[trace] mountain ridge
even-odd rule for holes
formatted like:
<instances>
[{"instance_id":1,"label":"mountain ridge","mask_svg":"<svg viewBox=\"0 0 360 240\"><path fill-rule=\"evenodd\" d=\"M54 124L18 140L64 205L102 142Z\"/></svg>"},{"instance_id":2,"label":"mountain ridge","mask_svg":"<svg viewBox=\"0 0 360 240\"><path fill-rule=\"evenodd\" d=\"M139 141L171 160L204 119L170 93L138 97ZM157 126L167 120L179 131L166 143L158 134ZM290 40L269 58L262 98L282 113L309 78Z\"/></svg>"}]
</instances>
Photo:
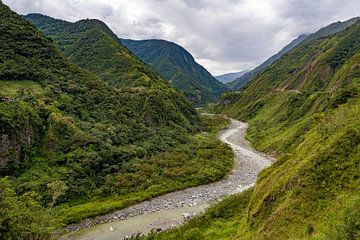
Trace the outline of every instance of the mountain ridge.
<instances>
[{"instance_id":1,"label":"mountain ridge","mask_svg":"<svg viewBox=\"0 0 360 240\"><path fill-rule=\"evenodd\" d=\"M229 87L235 90L240 90L249 82L253 79L259 74L263 72L269 66L281 57L294 48L301 45L313 40L331 35L341 31L351 26L359 21L360 17L355 17L348 20L336 22L322 28L316 32L311 34L304 34L300 35L297 39L295 39L287 45L279 52L268 59L250 72L228 84L228 88Z\"/></svg>"},{"instance_id":2,"label":"mountain ridge","mask_svg":"<svg viewBox=\"0 0 360 240\"><path fill-rule=\"evenodd\" d=\"M305 34L302 34L288 44L277 53L269 58L264 62L252 70L240 77L227 84L227 86L235 90L239 90L241 89L249 82L259 74L262 72L269 66L277 60L279 59L289 51L297 46L309 36Z\"/></svg>"},{"instance_id":3,"label":"mountain ridge","mask_svg":"<svg viewBox=\"0 0 360 240\"><path fill-rule=\"evenodd\" d=\"M204 67L197 63L192 55L185 49L181 46L175 43L160 39L140 40L121 39L122 43L141 58L145 62L154 67L163 77L169 81L171 85L183 91L188 98L192 100L196 104L202 104L214 101L226 90L226 87L212 76Z\"/></svg>"},{"instance_id":4,"label":"mountain ridge","mask_svg":"<svg viewBox=\"0 0 360 240\"><path fill-rule=\"evenodd\" d=\"M150 235L147 239L241 239L245 240L332 239L357 239L360 235L359 221L360 217L360 81L360 23L356 23L342 31L306 42L290 51L249 82L241 91L229 93L223 96L217 107L218 112L248 122L247 138L257 150L277 156L277 160L268 168L261 172L254 187L237 195L231 196L213 206L203 215L191 220L182 227L163 233Z\"/></svg>"}]
</instances>

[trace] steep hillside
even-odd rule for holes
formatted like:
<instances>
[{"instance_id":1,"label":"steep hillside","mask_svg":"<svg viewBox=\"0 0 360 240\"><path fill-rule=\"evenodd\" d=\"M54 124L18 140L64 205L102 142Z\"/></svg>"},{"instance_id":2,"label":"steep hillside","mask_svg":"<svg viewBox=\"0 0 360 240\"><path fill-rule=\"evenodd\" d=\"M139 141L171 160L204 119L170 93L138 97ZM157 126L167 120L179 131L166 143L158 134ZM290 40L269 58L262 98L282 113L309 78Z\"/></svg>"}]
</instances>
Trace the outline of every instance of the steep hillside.
<instances>
[{"instance_id":1,"label":"steep hillside","mask_svg":"<svg viewBox=\"0 0 360 240\"><path fill-rule=\"evenodd\" d=\"M292 49L296 47L297 46L309 36L304 34L299 36L299 37L295 39L287 45L279 52L268 59L263 63L254 69L227 84L228 87L235 90L239 90L241 89L249 82L262 72L269 66L277 60L279 59Z\"/></svg>"},{"instance_id":2,"label":"steep hillside","mask_svg":"<svg viewBox=\"0 0 360 240\"><path fill-rule=\"evenodd\" d=\"M329 25L312 34L308 35L303 34L286 46L281 51L270 58L250 72L226 85L235 90L241 90L244 86L258 75L263 72L266 68L279 59L292 49L298 46L323 37L326 37L339 32L351 26L357 22L360 18L356 17L342 22L340 21Z\"/></svg>"},{"instance_id":3,"label":"steep hillside","mask_svg":"<svg viewBox=\"0 0 360 240\"><path fill-rule=\"evenodd\" d=\"M219 106L223 113L249 122L248 138L256 148L278 156L278 161L261 173L253 190L243 193L213 207L209 213L190 222L182 228L151 237L155 239L313 239L359 239L360 235L360 102L360 24L356 24L337 34L311 41L294 49L273 64L236 95L232 94L225 98Z\"/></svg>"},{"instance_id":4,"label":"steep hillside","mask_svg":"<svg viewBox=\"0 0 360 240\"><path fill-rule=\"evenodd\" d=\"M182 93L172 88L149 67L144 64L118 43L108 28L99 21L80 21L73 26L82 31L74 36L69 32L68 39L60 41L65 54L91 72L84 70L65 58L48 39L27 21L0 2L0 94L0 225L0 239L50 239L49 231L62 225L116 209L171 191L220 179L232 166L231 150L216 140L215 134L194 133L213 130L210 119L205 128L199 126L200 118ZM227 123L222 118L215 122L222 125ZM201 171L205 165L209 172ZM103 54L113 59L109 62Z\"/></svg>"},{"instance_id":5,"label":"steep hillside","mask_svg":"<svg viewBox=\"0 0 360 240\"><path fill-rule=\"evenodd\" d=\"M130 87L147 88L157 84L165 86L164 82L152 69L137 58L125 47L119 43L115 34L102 22L98 20L83 20L73 23L63 21L39 14L30 14L24 17L36 26L47 36L51 38L59 49L63 52L65 56L81 67L96 74L113 86L118 87Z\"/></svg>"},{"instance_id":6,"label":"steep hillside","mask_svg":"<svg viewBox=\"0 0 360 240\"><path fill-rule=\"evenodd\" d=\"M327 26L322 28L316 32L310 35L309 36L304 42L304 44L309 42L320 38L329 36L344 30L349 27L350 27L356 23L360 20L360 17L355 17L348 20L341 22L343 21L339 21L331 24Z\"/></svg>"},{"instance_id":7,"label":"steep hillside","mask_svg":"<svg viewBox=\"0 0 360 240\"><path fill-rule=\"evenodd\" d=\"M154 67L165 79L169 81L171 85L182 91L191 101L198 105L214 101L226 90L226 87L212 76L207 70L196 62L191 54L183 48L174 43L162 40L143 40L139 41L124 39L120 41L145 62Z\"/></svg>"},{"instance_id":8,"label":"steep hillside","mask_svg":"<svg viewBox=\"0 0 360 240\"><path fill-rule=\"evenodd\" d=\"M245 70L243 71L237 72L224 74L222 75L216 76L214 77L220 81L225 84L228 83L229 83L249 72L249 70Z\"/></svg>"},{"instance_id":9,"label":"steep hillside","mask_svg":"<svg viewBox=\"0 0 360 240\"><path fill-rule=\"evenodd\" d=\"M320 238L329 235L334 239L355 239L359 234L359 209L360 145L360 83L359 79L360 47L360 24L356 24L348 29L335 35L311 41L295 49L279 60L250 83L237 98L236 103L226 107L223 111L251 122L248 137L258 149L274 153L279 156L278 162L260 176L248 209L248 225L241 230L250 233L256 239L271 239L308 238Z\"/></svg>"}]
</instances>

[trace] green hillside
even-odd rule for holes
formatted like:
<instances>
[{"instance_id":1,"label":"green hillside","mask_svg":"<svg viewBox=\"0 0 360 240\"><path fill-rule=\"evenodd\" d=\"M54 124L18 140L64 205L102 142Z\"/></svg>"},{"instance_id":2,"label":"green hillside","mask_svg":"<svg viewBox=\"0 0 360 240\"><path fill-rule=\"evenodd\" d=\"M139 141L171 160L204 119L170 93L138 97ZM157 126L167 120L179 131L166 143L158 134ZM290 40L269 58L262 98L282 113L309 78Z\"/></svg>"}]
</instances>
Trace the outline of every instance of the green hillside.
<instances>
[{"instance_id":1,"label":"green hillside","mask_svg":"<svg viewBox=\"0 0 360 240\"><path fill-rule=\"evenodd\" d=\"M339 32L351 26L359 21L360 17L356 17L342 22L341 21L334 23L322 28L318 31L312 34L305 34L301 35L286 46L278 53L271 57L263 63L248 73L236 79L232 82L226 85L231 89L238 90L242 89L245 85L255 78L269 67L273 63L279 59L297 46L306 44L311 41L324 37L326 37Z\"/></svg>"},{"instance_id":2,"label":"green hillside","mask_svg":"<svg viewBox=\"0 0 360 240\"><path fill-rule=\"evenodd\" d=\"M120 44L115 34L102 22L98 20L83 20L73 23L66 22L61 20L57 20L40 14L30 14L24 17L37 27L46 35L53 40L58 49L62 51L65 56L81 67L94 73L113 86L118 87L139 88L134 91L144 91L153 85L166 86L164 82L151 68L135 57L127 48Z\"/></svg>"},{"instance_id":3,"label":"green hillside","mask_svg":"<svg viewBox=\"0 0 360 240\"><path fill-rule=\"evenodd\" d=\"M216 139L216 131L228 123L222 118L200 118L183 94L172 88L151 69L118 43L111 31L101 21L87 20L73 24L76 34L67 29L66 37L53 40L46 37L27 21L0 2L0 126L0 239L50 239L50 231L69 223L124 207L167 192L219 179L232 167L232 154L230 148ZM57 50L52 41L57 42L64 54ZM71 63L64 55L78 64ZM208 172L201 171L207 165Z\"/></svg>"},{"instance_id":4,"label":"green hillside","mask_svg":"<svg viewBox=\"0 0 360 240\"><path fill-rule=\"evenodd\" d=\"M303 34L302 34L288 44L282 49L279 52L272 56L260 65L255 68L247 73L226 84L229 88L236 90L240 90L245 86L253 79L262 72L273 63L304 41L308 36L309 35Z\"/></svg>"},{"instance_id":5,"label":"green hillside","mask_svg":"<svg viewBox=\"0 0 360 240\"><path fill-rule=\"evenodd\" d=\"M125 39L121 39L121 42L145 62L155 68L165 79L169 81L171 85L180 90L193 102L197 105L202 105L206 103L216 101L219 97L226 89L224 85L210 74L207 70L196 62L191 54L183 48L174 43L163 40L140 40L138 41Z\"/></svg>"},{"instance_id":6,"label":"green hillside","mask_svg":"<svg viewBox=\"0 0 360 240\"><path fill-rule=\"evenodd\" d=\"M276 155L278 160L270 167L261 173L253 190L232 197L212 207L208 213L191 221L182 228L158 235L150 236L149 239L303 239L360 239L360 77L360 24L356 24L337 34L311 41L291 51L268 68L239 93L225 95L218 107L223 113L249 122L248 138L257 149Z\"/></svg>"},{"instance_id":7,"label":"green hillside","mask_svg":"<svg viewBox=\"0 0 360 240\"><path fill-rule=\"evenodd\" d=\"M97 20L84 20L74 23L67 22L49 17L39 14L30 14L25 17L48 36L52 38L59 49L73 61L80 66L96 73L112 84L121 84L126 86L147 84L147 79L136 78L136 82L133 77L145 70L143 62L135 61L132 55L122 44L123 44L132 51L141 59L145 62L150 65L176 88L180 90L193 102L198 105L206 103L210 101L215 101L226 88L201 66L197 64L191 55L184 49L173 43L161 40L154 40L136 41L123 39L120 41L105 24ZM100 65L94 59L103 59ZM132 68L131 71L123 71L127 68ZM118 58L117 55L122 55L122 58ZM132 60L132 65L127 64Z\"/></svg>"}]
</instances>

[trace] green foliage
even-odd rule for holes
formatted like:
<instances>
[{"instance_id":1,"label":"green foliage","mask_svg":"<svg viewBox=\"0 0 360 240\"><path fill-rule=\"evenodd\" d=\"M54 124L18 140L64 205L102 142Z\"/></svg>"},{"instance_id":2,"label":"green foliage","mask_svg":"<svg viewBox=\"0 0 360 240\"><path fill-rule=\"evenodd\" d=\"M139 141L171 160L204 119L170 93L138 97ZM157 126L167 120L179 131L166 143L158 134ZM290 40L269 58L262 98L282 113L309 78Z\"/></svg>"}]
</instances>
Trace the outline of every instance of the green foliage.
<instances>
[{"instance_id":1,"label":"green foliage","mask_svg":"<svg viewBox=\"0 0 360 240\"><path fill-rule=\"evenodd\" d=\"M328 235L327 233L324 239L331 240L338 240L342 239L351 240L359 239L360 237L360 198L358 197L354 202L354 203L347 207L342 211L343 213L341 218L339 224L335 225L331 230L330 228Z\"/></svg>"},{"instance_id":2,"label":"green foliage","mask_svg":"<svg viewBox=\"0 0 360 240\"><path fill-rule=\"evenodd\" d=\"M246 215L246 209L249 203L253 189L249 189L241 193L226 198L208 208L205 213L190 220L184 225L180 227L163 233L157 234L154 233L149 235L146 239L164 239L168 240L173 239L233 239L236 235L238 226L242 220Z\"/></svg>"},{"instance_id":3,"label":"green foliage","mask_svg":"<svg viewBox=\"0 0 360 240\"><path fill-rule=\"evenodd\" d=\"M81 21L65 28L69 24L62 22L66 36L54 40L65 55L88 70L80 68L64 58L50 41L25 20L0 3L1 22L0 27L2 50L0 54L0 141L0 176L8 176L13 189L6 191L6 204L11 205L9 212L4 212L4 223L9 230L7 238L46 238L53 227L59 227L50 219L56 219L63 224L82 220L87 217L105 213L167 192L217 180L226 174L232 167L232 153L230 148L216 139L217 124L226 127L227 120L217 117L205 121L208 126L200 127L201 120L191 105L180 92L172 88L149 67L140 61L118 42L111 31L100 21ZM18 216L24 210L24 218ZM17 224L22 224L16 232ZM202 130L208 133L198 133Z\"/></svg>"},{"instance_id":4,"label":"green foliage","mask_svg":"<svg viewBox=\"0 0 360 240\"><path fill-rule=\"evenodd\" d=\"M123 39L120 41L146 63L150 65L162 75L171 85L180 90L194 103L197 105L203 105L207 103L216 101L222 92L226 91L226 87L207 72L207 70L197 63L195 61L191 54L181 47L174 43L162 40L144 40L138 41Z\"/></svg>"},{"instance_id":5,"label":"green foliage","mask_svg":"<svg viewBox=\"0 0 360 240\"><path fill-rule=\"evenodd\" d=\"M269 66L285 55L290 51L295 48L303 42L308 38L312 36L311 35L309 36L305 34L302 34L297 38L292 41L277 53L255 68L247 73L227 84L226 84L230 89L235 90L240 90L246 86L250 81L254 79L260 74L266 70Z\"/></svg>"},{"instance_id":6,"label":"green foliage","mask_svg":"<svg viewBox=\"0 0 360 240\"><path fill-rule=\"evenodd\" d=\"M129 91L137 91L146 92L147 88L152 86L155 80L159 86L161 82L160 78L152 69L136 58L121 43L122 43L141 58L145 62L154 67L162 76L169 81L171 85L183 91L187 97L197 104L203 104L207 102L215 100L226 88L208 73L205 69L196 63L191 55L182 48L172 43L154 40L146 41L119 40L113 32L103 23L97 20L83 20L75 23L71 23L38 14L30 14L25 17L48 36L52 38L60 50L73 61L83 68L95 73L111 84L118 87L127 87ZM97 60L102 58L102 62Z\"/></svg>"},{"instance_id":7,"label":"green foliage","mask_svg":"<svg viewBox=\"0 0 360 240\"><path fill-rule=\"evenodd\" d=\"M222 143L217 139L216 134L219 129L217 123L224 127L227 126L228 121L215 115L211 120L208 116L206 122L210 122L214 125L208 125L208 132L197 134L191 137L187 143L179 145L170 151L165 152L152 156L148 159L139 159L124 163L118 173L106 175L104 184L96 190L96 194L92 199L76 204L67 204L60 206L56 210L59 216L67 223L77 222L89 217L110 212L153 197L170 192L210 182L219 180L231 170L233 165L233 155L230 147Z\"/></svg>"},{"instance_id":8,"label":"green foliage","mask_svg":"<svg viewBox=\"0 0 360 240\"><path fill-rule=\"evenodd\" d=\"M360 119L359 70L358 66L360 55L356 48L360 24L356 24L346 30L333 36L309 42L288 53L251 82L243 91L224 97L218 107L224 107L224 112L232 116L248 121L250 126L247 137L259 149L278 156L278 160L260 174L245 210L246 214L237 219L225 219L218 231L236 229L230 236L221 235L215 237L221 239L359 239L359 226L360 144ZM187 234L199 235L206 239L205 233L212 230L216 221L216 216L212 216L208 222L197 223ZM185 227L155 236L164 239L172 238L177 230L184 232ZM232 209L230 203L224 203L219 212L235 213L237 209ZM334 57L339 60L336 67L332 66ZM241 201L241 196L235 196L233 202ZM342 58L337 58L339 52Z\"/></svg>"},{"instance_id":9,"label":"green foliage","mask_svg":"<svg viewBox=\"0 0 360 240\"><path fill-rule=\"evenodd\" d=\"M17 195L12 187L8 178L0 178L0 239L16 240L19 239L51 239L52 237L50 233L58 226L56 224L52 219L48 211L41 206L37 194L33 192L28 192L20 196Z\"/></svg>"},{"instance_id":10,"label":"green foliage","mask_svg":"<svg viewBox=\"0 0 360 240\"><path fill-rule=\"evenodd\" d=\"M327 37L342 31L350 27L358 22L360 18L356 17L343 22L337 22L329 25L312 34L308 35L301 35L286 46L278 53L271 57L263 63L251 71L236 79L232 82L228 83L227 85L230 89L239 90L243 88L252 80L265 71L268 67L286 54L293 49L299 46L305 45L312 41L322 38ZM335 69L337 63L340 59L340 54L336 57L335 57L332 64Z\"/></svg>"},{"instance_id":11,"label":"green foliage","mask_svg":"<svg viewBox=\"0 0 360 240\"><path fill-rule=\"evenodd\" d=\"M44 91L40 85L35 82L31 81L0 81L0 96L1 98L6 97L15 97L19 95L31 94L36 96L38 95L42 95Z\"/></svg>"},{"instance_id":12,"label":"green foliage","mask_svg":"<svg viewBox=\"0 0 360 240\"><path fill-rule=\"evenodd\" d=\"M249 121L248 138L258 149L279 155L279 160L260 175L248 208L249 215L245 218L246 224L239 225L238 237L244 235L244 239L322 239L331 230L331 226L340 221L341 217L335 209L339 206L356 206L358 199L353 197L359 193L359 184L360 134L359 129L360 125L358 67L360 57L357 47L359 23L350 28L331 37L319 39L305 44L290 52L262 73L242 91L237 94L236 102L230 101L223 112ZM355 236L357 223L350 220L346 223L340 224L339 239L346 239L347 234ZM348 195L349 201L339 197ZM352 214L349 219L353 219Z\"/></svg>"}]
</instances>

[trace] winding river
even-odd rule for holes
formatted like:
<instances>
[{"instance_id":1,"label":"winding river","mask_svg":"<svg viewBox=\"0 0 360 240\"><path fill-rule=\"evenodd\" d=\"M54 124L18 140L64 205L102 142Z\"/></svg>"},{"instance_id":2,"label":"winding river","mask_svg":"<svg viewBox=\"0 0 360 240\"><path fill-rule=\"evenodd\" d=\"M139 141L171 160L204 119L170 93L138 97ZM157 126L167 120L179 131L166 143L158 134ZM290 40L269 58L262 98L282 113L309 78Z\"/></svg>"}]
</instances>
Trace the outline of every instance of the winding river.
<instances>
[{"instance_id":1,"label":"winding river","mask_svg":"<svg viewBox=\"0 0 360 240\"><path fill-rule=\"evenodd\" d=\"M184 217L195 215L204 211L213 202L220 199L225 196L240 192L254 185L256 181L257 176L261 170L271 165L274 159L253 149L245 138L246 131L248 124L232 119L229 127L219 133L219 139L231 146L234 152L234 166L232 171L223 179L217 182L190 188L171 193L146 201L98 218L87 220L79 224L68 227L68 230L82 229L78 231L72 231L62 237L63 240L118 240L136 233L146 234L152 229L166 229L178 226L184 222Z\"/></svg>"}]
</instances>

